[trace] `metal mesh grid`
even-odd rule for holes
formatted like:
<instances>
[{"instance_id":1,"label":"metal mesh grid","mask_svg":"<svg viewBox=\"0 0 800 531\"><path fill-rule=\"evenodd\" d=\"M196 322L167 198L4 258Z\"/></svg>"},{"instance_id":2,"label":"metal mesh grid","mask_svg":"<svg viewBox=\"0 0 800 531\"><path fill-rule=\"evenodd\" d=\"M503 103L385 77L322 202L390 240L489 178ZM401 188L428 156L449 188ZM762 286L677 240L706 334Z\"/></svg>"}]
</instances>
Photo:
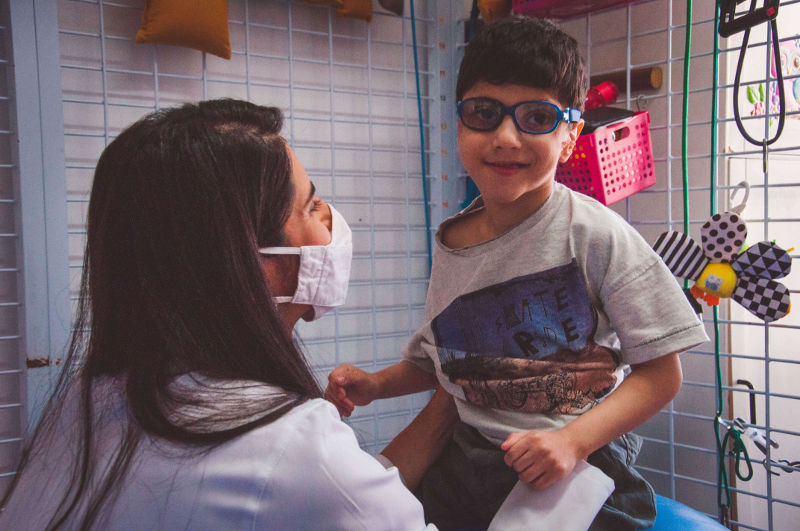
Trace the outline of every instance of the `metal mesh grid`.
<instances>
[{"instance_id":1,"label":"metal mesh grid","mask_svg":"<svg viewBox=\"0 0 800 531\"><path fill-rule=\"evenodd\" d=\"M376 11L371 22L337 18L331 7L297 2L230 1L229 26L232 49L231 61L187 49L132 42L141 18L141 1L105 1L61 0L59 10L70 257L73 302L77 294L84 242L84 220L93 169L100 151L125 125L153 109L186 101L219 97L236 97L281 107L287 116L284 132L322 197L330 200L351 224L354 234L354 260L347 305L318 322L297 328L321 385L325 385L328 372L339 363L350 361L372 372L393 361L421 318L427 284L427 263L414 66L410 19ZM424 402L412 396L362 407L350 421L366 449L376 452L408 422ZM427 58L430 51L431 19L416 19L424 112L437 102L425 94L432 77Z\"/></svg>"},{"instance_id":2,"label":"metal mesh grid","mask_svg":"<svg viewBox=\"0 0 800 531\"><path fill-rule=\"evenodd\" d=\"M767 149L771 180L765 180L761 170L761 149L745 144L733 125L732 82L742 34L721 41L717 159L710 157L711 108L714 20L713 3L695 3L692 24L693 35L689 92L689 156L690 234L697 238L699 226L710 217L710 164L718 164L716 203L720 212L733 205L727 198L738 182L746 178L753 189L744 215L749 227L748 243L774 238L787 249L795 244L790 234L800 179L790 168L800 153L800 129L790 117L780 142ZM671 227L682 231L681 138L681 111L686 2L650 1L566 23L583 40L592 73L615 69L659 65L665 70L665 86L656 94L625 94L625 103L631 107L649 110L658 181L656 186L614 206L652 243L660 232ZM716 394L714 390L714 341L682 356L685 380L681 393L667 409L638 430L647 439L638 466L660 492L716 517L717 513L717 479L714 432ZM798 318L795 314L767 327L734 303L724 302L720 309L720 351L723 373L724 418L748 417L748 389L734 382L743 378L754 383L759 425L781 442L781 450L771 454L795 460L800 453L800 426L790 413L799 397L787 373L797 374L797 360L791 345L797 341ZM796 479L782 471L780 477L767 475L757 463L755 477L747 483L734 480L735 492L731 521L741 529L789 529L796 523L798 505L789 485ZM743 82L765 81L767 58L765 25L752 31ZM797 2L784 2L779 16L782 42L797 39ZM747 125L752 134L763 135L764 117ZM764 455L748 440L748 449L755 462ZM796 294L797 283L792 276L782 281ZM711 310L704 309L704 319L711 337ZM747 100L741 96L742 114L748 117ZM625 60L614 65L613 58Z\"/></svg>"},{"instance_id":3,"label":"metal mesh grid","mask_svg":"<svg viewBox=\"0 0 800 531\"><path fill-rule=\"evenodd\" d=\"M19 344L18 317L19 302L17 285L18 281L17 252L18 236L16 227L18 206L16 181L17 177L13 111L13 70L11 62L11 44L8 6L0 6L0 257L0 336L0 493L8 485L18 458L22 439L23 396L24 391L23 374Z\"/></svg>"}]
</instances>

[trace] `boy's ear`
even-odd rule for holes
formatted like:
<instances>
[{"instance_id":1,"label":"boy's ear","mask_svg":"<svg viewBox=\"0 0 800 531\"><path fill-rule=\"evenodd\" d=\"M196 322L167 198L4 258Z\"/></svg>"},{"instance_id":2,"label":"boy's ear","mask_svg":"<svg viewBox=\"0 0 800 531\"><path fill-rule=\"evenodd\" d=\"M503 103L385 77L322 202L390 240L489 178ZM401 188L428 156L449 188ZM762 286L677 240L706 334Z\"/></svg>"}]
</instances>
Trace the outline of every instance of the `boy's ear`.
<instances>
[{"instance_id":1,"label":"boy's ear","mask_svg":"<svg viewBox=\"0 0 800 531\"><path fill-rule=\"evenodd\" d=\"M585 123L584 119L580 119L574 126L571 130L570 133L573 143L577 141L577 139L580 135Z\"/></svg>"},{"instance_id":2,"label":"boy's ear","mask_svg":"<svg viewBox=\"0 0 800 531\"><path fill-rule=\"evenodd\" d=\"M569 159L575 146L577 140L583 128L585 123L582 118L581 120L570 127L568 139L563 148L558 162L564 163Z\"/></svg>"}]
</instances>

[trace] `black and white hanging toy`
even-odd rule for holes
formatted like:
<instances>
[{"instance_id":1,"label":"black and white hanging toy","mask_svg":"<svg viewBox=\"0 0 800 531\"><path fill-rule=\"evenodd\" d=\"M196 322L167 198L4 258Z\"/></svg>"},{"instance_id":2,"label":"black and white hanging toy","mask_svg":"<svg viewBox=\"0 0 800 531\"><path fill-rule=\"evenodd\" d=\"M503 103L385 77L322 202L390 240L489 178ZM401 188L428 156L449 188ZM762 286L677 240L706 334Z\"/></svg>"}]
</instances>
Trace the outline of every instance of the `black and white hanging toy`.
<instances>
[{"instance_id":1,"label":"black and white hanging toy","mask_svg":"<svg viewBox=\"0 0 800 531\"><path fill-rule=\"evenodd\" d=\"M701 245L686 234L672 230L662 233L653 247L674 275L695 282L690 291L696 299L703 300L710 306L717 306L721 298L732 298L757 317L769 323L788 315L791 307L789 290L775 279L784 277L790 273L792 259L788 252L770 241L761 241L741 251L747 235L746 225L741 216L749 195L749 185L742 181L731 197L742 187L745 191L745 197L741 203L727 212L716 214L703 225L701 231Z\"/></svg>"}]
</instances>

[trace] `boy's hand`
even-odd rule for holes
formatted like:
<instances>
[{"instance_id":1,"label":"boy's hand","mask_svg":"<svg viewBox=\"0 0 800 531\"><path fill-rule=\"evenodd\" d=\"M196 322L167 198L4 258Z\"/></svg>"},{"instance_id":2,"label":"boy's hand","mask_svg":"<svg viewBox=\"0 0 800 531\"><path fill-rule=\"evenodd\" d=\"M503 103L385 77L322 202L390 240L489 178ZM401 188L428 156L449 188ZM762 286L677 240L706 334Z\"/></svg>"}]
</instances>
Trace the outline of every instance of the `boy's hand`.
<instances>
[{"instance_id":1,"label":"boy's hand","mask_svg":"<svg viewBox=\"0 0 800 531\"><path fill-rule=\"evenodd\" d=\"M517 472L519 480L528 484L535 489L544 489L562 479L571 473L580 458L578 451L568 438L564 437L560 431L534 431L510 434L502 444L501 449L506 452L505 463Z\"/></svg>"},{"instance_id":2,"label":"boy's hand","mask_svg":"<svg viewBox=\"0 0 800 531\"><path fill-rule=\"evenodd\" d=\"M350 417L356 405L361 406L368 405L378 396L379 386L376 375L368 373L350 364L342 364L329 374L327 387L324 397L336 406L341 416Z\"/></svg>"}]
</instances>

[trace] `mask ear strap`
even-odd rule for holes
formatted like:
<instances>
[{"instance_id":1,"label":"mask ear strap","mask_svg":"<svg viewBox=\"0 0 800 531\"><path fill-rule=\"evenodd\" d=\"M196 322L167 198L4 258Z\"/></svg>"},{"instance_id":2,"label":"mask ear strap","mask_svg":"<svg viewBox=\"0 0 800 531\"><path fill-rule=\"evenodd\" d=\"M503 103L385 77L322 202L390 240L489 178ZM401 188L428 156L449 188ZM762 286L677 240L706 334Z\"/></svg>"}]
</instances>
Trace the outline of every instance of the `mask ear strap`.
<instances>
[{"instance_id":1,"label":"mask ear strap","mask_svg":"<svg viewBox=\"0 0 800 531\"><path fill-rule=\"evenodd\" d=\"M733 201L740 189L744 189L744 197L742 201L737 205L731 208L730 211L740 215L746 206L747 201L749 197L750 187L749 183L746 181L741 181L737 186L731 193L730 200Z\"/></svg>"},{"instance_id":2,"label":"mask ear strap","mask_svg":"<svg viewBox=\"0 0 800 531\"><path fill-rule=\"evenodd\" d=\"M300 255L302 250L298 247L266 247L264 248L259 248L258 250L260 254L277 255Z\"/></svg>"}]
</instances>

